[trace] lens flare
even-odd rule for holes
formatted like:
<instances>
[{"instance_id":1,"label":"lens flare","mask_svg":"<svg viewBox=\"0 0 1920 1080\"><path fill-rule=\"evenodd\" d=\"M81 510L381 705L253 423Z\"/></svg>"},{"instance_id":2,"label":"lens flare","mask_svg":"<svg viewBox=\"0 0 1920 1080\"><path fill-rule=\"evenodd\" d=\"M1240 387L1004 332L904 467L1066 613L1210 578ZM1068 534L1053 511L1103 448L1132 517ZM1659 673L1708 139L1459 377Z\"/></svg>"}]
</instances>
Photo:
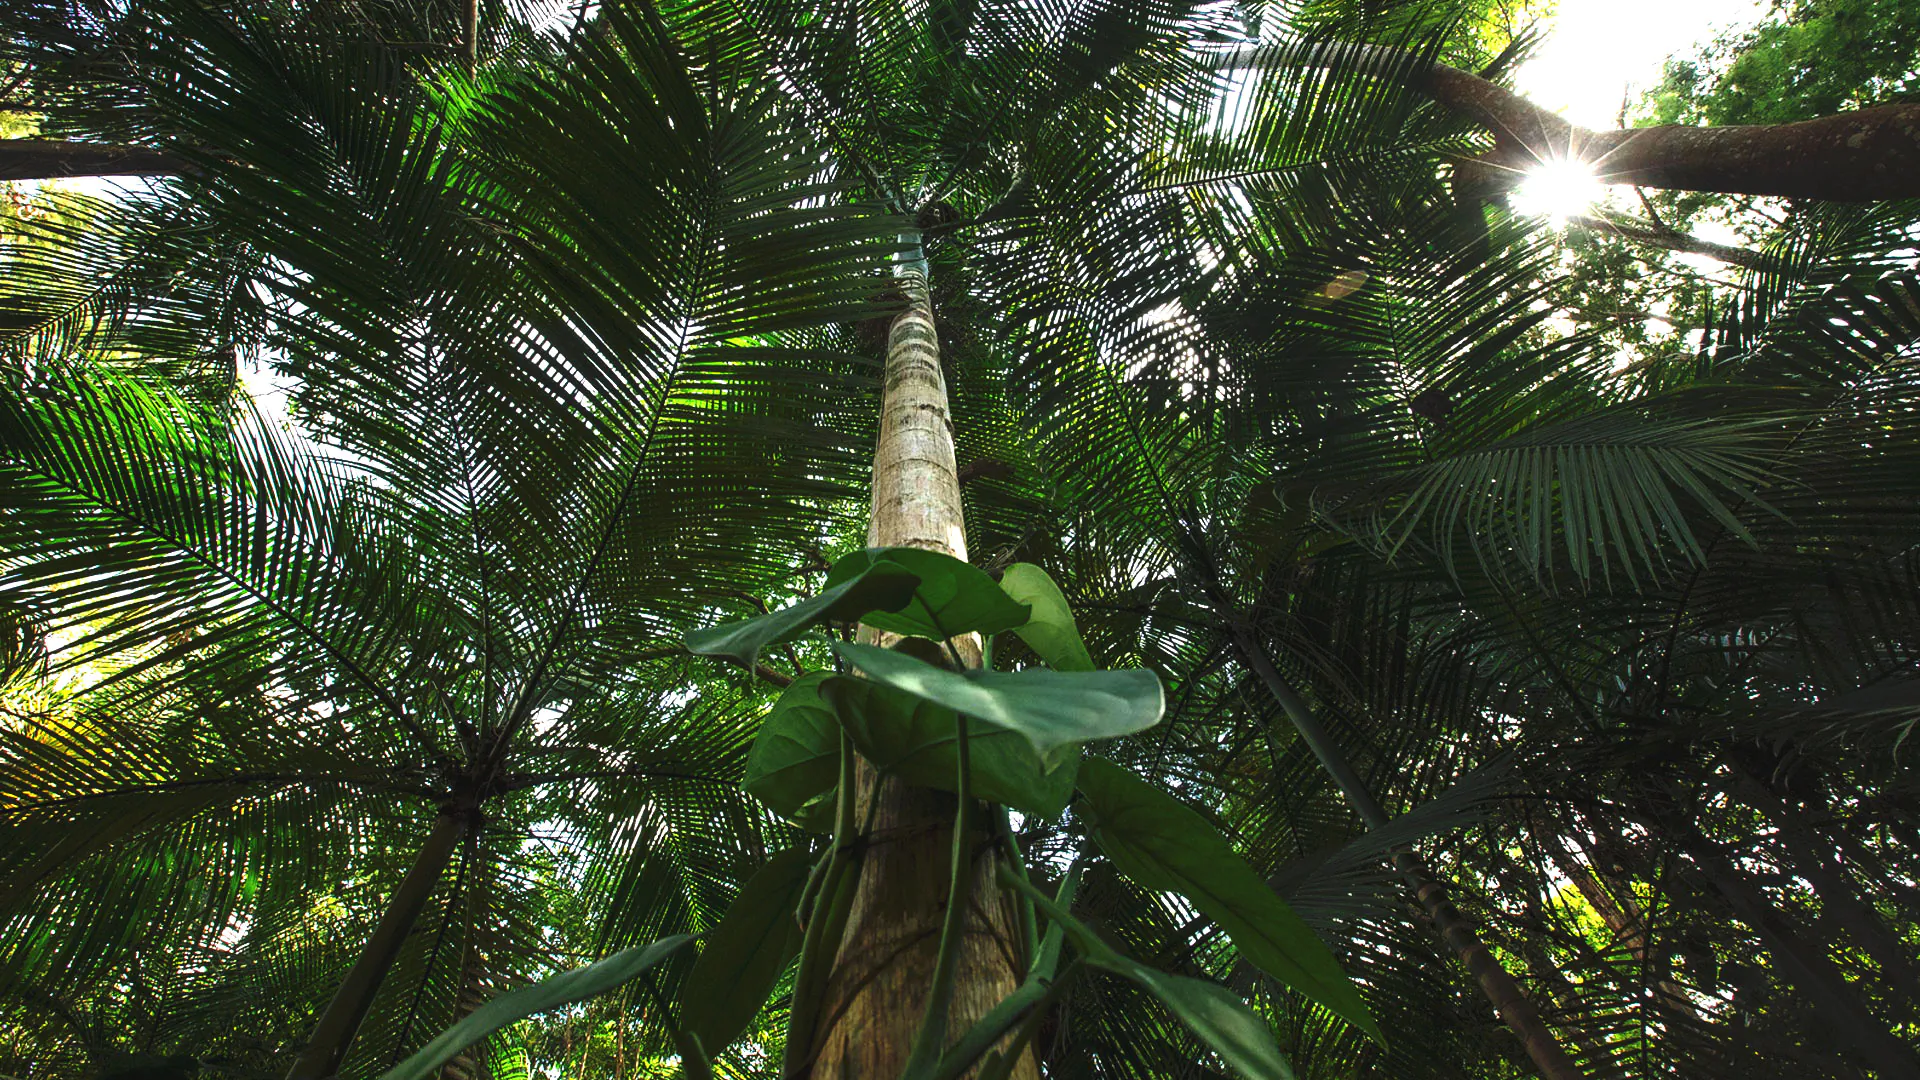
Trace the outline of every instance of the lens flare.
<instances>
[{"instance_id":1,"label":"lens flare","mask_svg":"<svg viewBox=\"0 0 1920 1080\"><path fill-rule=\"evenodd\" d=\"M1520 214L1547 218L1557 225L1584 213L1602 197L1605 185L1600 182L1590 164L1574 158L1549 160L1530 171L1512 193L1509 204Z\"/></svg>"}]
</instances>

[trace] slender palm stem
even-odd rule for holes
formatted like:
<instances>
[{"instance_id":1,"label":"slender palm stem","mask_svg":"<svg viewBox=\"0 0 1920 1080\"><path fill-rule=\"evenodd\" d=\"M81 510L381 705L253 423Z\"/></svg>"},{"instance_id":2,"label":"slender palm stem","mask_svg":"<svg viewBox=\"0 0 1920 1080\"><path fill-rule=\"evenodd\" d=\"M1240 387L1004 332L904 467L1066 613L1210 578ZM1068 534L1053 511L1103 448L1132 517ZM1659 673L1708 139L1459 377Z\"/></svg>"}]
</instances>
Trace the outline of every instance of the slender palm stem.
<instances>
[{"instance_id":1,"label":"slender palm stem","mask_svg":"<svg viewBox=\"0 0 1920 1080\"><path fill-rule=\"evenodd\" d=\"M1549 1080L1581 1080L1583 1074L1541 1018L1536 1007L1482 939L1470 919L1451 902L1447 888L1411 849L1403 848L1393 855L1393 867L1407 884L1435 928L1478 983L1500 1017L1520 1040L1541 1075ZM1273 665L1265 650L1244 622L1236 622L1234 640L1246 662L1275 699L1346 798L1370 829L1382 828L1391 820L1319 719Z\"/></svg>"},{"instance_id":2,"label":"slender palm stem","mask_svg":"<svg viewBox=\"0 0 1920 1080\"><path fill-rule=\"evenodd\" d=\"M306 1047L288 1073L288 1080L325 1080L337 1074L371 1006L467 828L472 813L452 806L442 809L408 872L395 890L360 955L313 1028Z\"/></svg>"}]
</instances>

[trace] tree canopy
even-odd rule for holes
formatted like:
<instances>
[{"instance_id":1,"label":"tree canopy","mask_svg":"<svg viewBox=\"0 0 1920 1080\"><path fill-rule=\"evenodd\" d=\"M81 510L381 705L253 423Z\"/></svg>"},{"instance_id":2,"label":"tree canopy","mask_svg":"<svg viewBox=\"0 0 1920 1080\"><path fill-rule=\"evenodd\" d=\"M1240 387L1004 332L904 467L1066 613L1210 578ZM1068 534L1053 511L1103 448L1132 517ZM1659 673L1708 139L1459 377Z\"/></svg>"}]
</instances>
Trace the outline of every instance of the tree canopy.
<instances>
[{"instance_id":1,"label":"tree canopy","mask_svg":"<svg viewBox=\"0 0 1920 1080\"><path fill-rule=\"evenodd\" d=\"M896 996L909 1077L1920 1077L1920 791L1907 738L1919 716L1919 264L1906 152L1856 191L1845 133L1901 121L1914 87L1903 3L1805 0L1682 65L1638 109L1666 140L1612 180L1652 187L1561 229L1508 207L1509 172L1559 131L1503 86L1533 38L1487 4L683 0L627 3L25 0L0 14L0 75L19 137L0 142L3 175L144 177L13 189L0 243L0 1072L15 1078L581 1078L822 1076ZM925 496L944 545L889 538L880 474L940 457L952 493ZM1760 185L1712 182L1800 121L1843 133L1839 151ZM892 927L874 896L916 859L933 901Z\"/></svg>"}]
</instances>

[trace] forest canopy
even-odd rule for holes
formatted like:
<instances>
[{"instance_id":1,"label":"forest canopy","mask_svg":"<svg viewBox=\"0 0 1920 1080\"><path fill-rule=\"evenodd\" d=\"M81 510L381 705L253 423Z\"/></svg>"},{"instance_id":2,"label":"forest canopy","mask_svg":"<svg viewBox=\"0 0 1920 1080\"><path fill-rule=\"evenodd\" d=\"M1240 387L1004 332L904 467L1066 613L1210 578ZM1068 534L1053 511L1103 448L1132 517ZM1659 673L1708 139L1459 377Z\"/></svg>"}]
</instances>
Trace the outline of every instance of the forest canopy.
<instances>
[{"instance_id":1,"label":"forest canopy","mask_svg":"<svg viewBox=\"0 0 1920 1080\"><path fill-rule=\"evenodd\" d=\"M1920 1080L1920 453L1920 9L1913 0L1779 0L1754 22L1682 54L1604 130L1576 126L1513 89L1552 12L1518 0L924 0L16 0L0 23L0 1080L479 1080L1125 1078ZM1576 195L1542 213L1532 184L1556 174Z\"/></svg>"}]
</instances>

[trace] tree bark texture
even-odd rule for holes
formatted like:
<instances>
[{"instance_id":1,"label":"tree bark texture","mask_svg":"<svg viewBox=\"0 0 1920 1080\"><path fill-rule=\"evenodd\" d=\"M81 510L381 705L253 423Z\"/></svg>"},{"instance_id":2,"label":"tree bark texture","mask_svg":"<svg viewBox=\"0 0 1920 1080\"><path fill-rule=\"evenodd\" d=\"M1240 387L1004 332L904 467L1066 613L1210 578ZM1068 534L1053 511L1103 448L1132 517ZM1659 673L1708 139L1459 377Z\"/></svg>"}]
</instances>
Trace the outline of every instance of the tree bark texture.
<instances>
[{"instance_id":1,"label":"tree bark texture","mask_svg":"<svg viewBox=\"0 0 1920 1080\"><path fill-rule=\"evenodd\" d=\"M1451 902L1447 888L1412 850L1402 849L1393 855L1393 865L1436 930L1480 986L1501 1019L1519 1040L1545 1080L1582 1080L1583 1074L1539 1015L1537 1008L1479 935L1472 921ZM1391 820L1312 711L1275 668L1261 643L1244 627L1235 633L1238 650L1280 705L1369 830L1385 826Z\"/></svg>"},{"instance_id":2,"label":"tree bark texture","mask_svg":"<svg viewBox=\"0 0 1920 1080\"><path fill-rule=\"evenodd\" d=\"M1530 168L1543 161L1570 157L1591 163L1602 182L1666 189L1843 201L1869 201L1920 196L1920 104L1904 103L1845 112L1795 123L1709 127L1676 125L1603 131L1581 127L1476 74L1426 60L1400 49L1359 43L1319 43L1311 46L1245 47L1218 52L1211 61L1218 70L1269 67L1340 67L1402 82L1446 108L1487 127L1496 139L1492 152L1456 164L1456 185L1465 191L1491 196L1515 186Z\"/></svg>"},{"instance_id":3,"label":"tree bark texture","mask_svg":"<svg viewBox=\"0 0 1920 1080\"><path fill-rule=\"evenodd\" d=\"M374 1000L467 829L473 812L450 807L441 809L414 862L388 900L387 905L363 949L312 1030L307 1045L288 1073L288 1080L327 1080L338 1072Z\"/></svg>"},{"instance_id":4,"label":"tree bark texture","mask_svg":"<svg viewBox=\"0 0 1920 1080\"><path fill-rule=\"evenodd\" d=\"M861 875L811 1045L818 1048L809 1075L819 1080L896 1078L907 1059L930 992L949 889L952 836L956 809L955 796L880 778L863 760L856 768L856 807L865 808L877 782L878 794ZM951 423L935 324L924 277L912 273L902 276L910 307L893 321L889 332L868 541L872 546L912 546L967 558ZM1015 907L994 882L992 834L977 828L969 838L973 884L947 1029L950 1044L1017 987L1025 967ZM979 642L971 637L953 642L967 666L980 663ZM1037 1080L1039 1071L1027 1052L1010 1075L1018 1080Z\"/></svg>"}]
</instances>

